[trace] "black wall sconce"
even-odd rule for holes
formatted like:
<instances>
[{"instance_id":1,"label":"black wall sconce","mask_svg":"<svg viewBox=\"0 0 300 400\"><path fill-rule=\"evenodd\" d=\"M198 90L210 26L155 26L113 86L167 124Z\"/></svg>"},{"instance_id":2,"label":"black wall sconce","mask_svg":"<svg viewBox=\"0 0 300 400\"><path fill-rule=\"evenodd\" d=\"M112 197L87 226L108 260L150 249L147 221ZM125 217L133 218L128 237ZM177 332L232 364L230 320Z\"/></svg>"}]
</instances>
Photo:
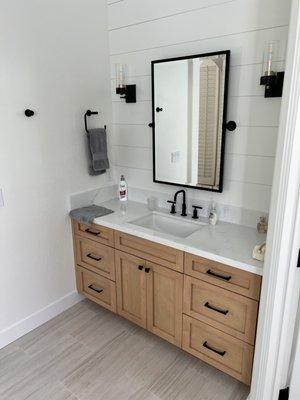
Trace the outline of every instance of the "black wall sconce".
<instances>
[{"instance_id":1,"label":"black wall sconce","mask_svg":"<svg viewBox=\"0 0 300 400\"><path fill-rule=\"evenodd\" d=\"M120 98L125 100L126 103L136 103L136 85L126 85L126 65L124 64L116 64L116 94L120 95L121 97Z\"/></svg>"},{"instance_id":2,"label":"black wall sconce","mask_svg":"<svg viewBox=\"0 0 300 400\"><path fill-rule=\"evenodd\" d=\"M262 75L260 79L260 85L265 85L265 98L282 97L284 78L284 71L278 71L279 66L276 66L275 60L278 60L278 49L279 41L271 41L267 43L263 58L262 71Z\"/></svg>"}]
</instances>

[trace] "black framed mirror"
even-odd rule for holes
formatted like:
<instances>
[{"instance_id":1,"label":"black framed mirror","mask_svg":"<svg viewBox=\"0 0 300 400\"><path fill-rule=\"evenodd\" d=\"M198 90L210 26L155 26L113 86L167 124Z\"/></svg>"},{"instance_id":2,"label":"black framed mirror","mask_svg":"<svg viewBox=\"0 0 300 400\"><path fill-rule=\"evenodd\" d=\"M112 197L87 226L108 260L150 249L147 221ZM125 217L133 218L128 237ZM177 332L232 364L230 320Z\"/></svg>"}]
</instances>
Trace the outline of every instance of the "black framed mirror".
<instances>
[{"instance_id":1,"label":"black framed mirror","mask_svg":"<svg viewBox=\"0 0 300 400\"><path fill-rule=\"evenodd\" d=\"M152 111L153 147L153 181L155 182L218 192L222 192L227 108L230 50L218 52L152 61Z\"/></svg>"}]
</instances>

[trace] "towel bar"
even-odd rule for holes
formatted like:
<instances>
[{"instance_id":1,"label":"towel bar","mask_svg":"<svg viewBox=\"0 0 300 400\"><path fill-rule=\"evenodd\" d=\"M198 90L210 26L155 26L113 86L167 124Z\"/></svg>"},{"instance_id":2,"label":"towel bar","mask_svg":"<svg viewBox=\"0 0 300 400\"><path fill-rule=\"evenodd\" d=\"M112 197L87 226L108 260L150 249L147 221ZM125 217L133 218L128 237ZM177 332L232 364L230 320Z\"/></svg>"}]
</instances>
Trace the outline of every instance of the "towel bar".
<instances>
[{"instance_id":1,"label":"towel bar","mask_svg":"<svg viewBox=\"0 0 300 400\"><path fill-rule=\"evenodd\" d=\"M85 114L84 115L85 130L88 134L89 132L87 126L87 117L90 117L92 115L96 115L100 114L96 111L87 110ZM104 125L104 129L106 130L106 125Z\"/></svg>"}]
</instances>

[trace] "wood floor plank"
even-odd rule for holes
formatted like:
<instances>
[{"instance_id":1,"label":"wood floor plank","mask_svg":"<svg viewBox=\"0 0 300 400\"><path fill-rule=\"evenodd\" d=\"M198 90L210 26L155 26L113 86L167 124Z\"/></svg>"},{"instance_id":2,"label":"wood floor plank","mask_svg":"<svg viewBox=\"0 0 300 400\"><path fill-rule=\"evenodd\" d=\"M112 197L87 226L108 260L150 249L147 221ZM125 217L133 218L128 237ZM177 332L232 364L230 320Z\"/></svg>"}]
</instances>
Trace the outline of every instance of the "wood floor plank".
<instances>
[{"instance_id":1,"label":"wood floor plank","mask_svg":"<svg viewBox=\"0 0 300 400\"><path fill-rule=\"evenodd\" d=\"M55 346L48 348L29 358L23 363L16 368L11 370L0 382L0 396L1 400L24 400L37 390L41 388L46 384L50 382L54 383L64 379L65 376L71 373L75 370L83 363L88 360L91 354L87 348L70 336L66 336L57 342Z\"/></svg>"},{"instance_id":2,"label":"wood floor plank","mask_svg":"<svg viewBox=\"0 0 300 400\"><path fill-rule=\"evenodd\" d=\"M67 389L60 383L56 382L55 384L51 383L40 388L27 397L26 400L78 400L78 398Z\"/></svg>"},{"instance_id":3,"label":"wood floor plank","mask_svg":"<svg viewBox=\"0 0 300 400\"><path fill-rule=\"evenodd\" d=\"M80 305L76 305L74 310L72 309L67 311L48 322L41 327L34 330L23 337L16 341L17 345L30 354L34 354L42 350L55 344L58 339L70 334L75 330L77 330L86 325L98 314L91 309L84 307L80 302Z\"/></svg>"},{"instance_id":4,"label":"wood floor plank","mask_svg":"<svg viewBox=\"0 0 300 400\"><path fill-rule=\"evenodd\" d=\"M247 387L230 377L184 352L178 348L91 302L85 300L62 314L0 351L0 400L182 400L246 400L249 391Z\"/></svg>"}]
</instances>

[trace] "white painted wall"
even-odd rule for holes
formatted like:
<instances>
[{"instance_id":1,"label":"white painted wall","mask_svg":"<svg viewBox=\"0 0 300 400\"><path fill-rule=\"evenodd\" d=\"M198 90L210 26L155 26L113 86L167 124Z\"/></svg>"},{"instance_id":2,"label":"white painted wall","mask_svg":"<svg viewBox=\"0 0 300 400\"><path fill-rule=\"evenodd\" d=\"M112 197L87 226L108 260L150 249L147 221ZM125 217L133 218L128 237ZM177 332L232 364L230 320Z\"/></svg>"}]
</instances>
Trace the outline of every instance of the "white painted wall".
<instances>
[{"instance_id":1,"label":"white painted wall","mask_svg":"<svg viewBox=\"0 0 300 400\"><path fill-rule=\"evenodd\" d=\"M111 116L107 24L107 0L43 0L7 0L1 2L0 25L0 185L3 189L6 207L0 209L0 347L9 341L72 303L75 288L71 234L68 212L68 195L73 192L88 190L104 185L109 179L109 175L90 177L87 172L84 141L83 113L89 108L101 111L101 116L91 118L91 123L99 126L110 122ZM26 118L23 113L27 107L34 109L37 114L32 118Z\"/></svg>"},{"instance_id":2,"label":"white painted wall","mask_svg":"<svg viewBox=\"0 0 300 400\"><path fill-rule=\"evenodd\" d=\"M113 101L113 150L116 175L124 173L130 186L173 193L174 187L152 183L152 167L151 132L147 125L151 120L151 75L150 66L151 60L230 49L232 53L229 91L228 120L235 119L239 125L236 132L227 134L224 181L224 193L212 195L210 192L194 191L193 196L205 200L213 198L221 203L253 210L268 211L269 207L274 164L281 99L267 99L263 98L264 88L259 85L263 50L267 40L280 40L280 60L285 59L285 53L289 19L289 9L290 1L274 0L181 0L110 0L108 8L109 16L110 55ZM130 77L129 83L137 84L137 104L125 104L115 95L114 66L118 62L127 63Z\"/></svg>"}]
</instances>

